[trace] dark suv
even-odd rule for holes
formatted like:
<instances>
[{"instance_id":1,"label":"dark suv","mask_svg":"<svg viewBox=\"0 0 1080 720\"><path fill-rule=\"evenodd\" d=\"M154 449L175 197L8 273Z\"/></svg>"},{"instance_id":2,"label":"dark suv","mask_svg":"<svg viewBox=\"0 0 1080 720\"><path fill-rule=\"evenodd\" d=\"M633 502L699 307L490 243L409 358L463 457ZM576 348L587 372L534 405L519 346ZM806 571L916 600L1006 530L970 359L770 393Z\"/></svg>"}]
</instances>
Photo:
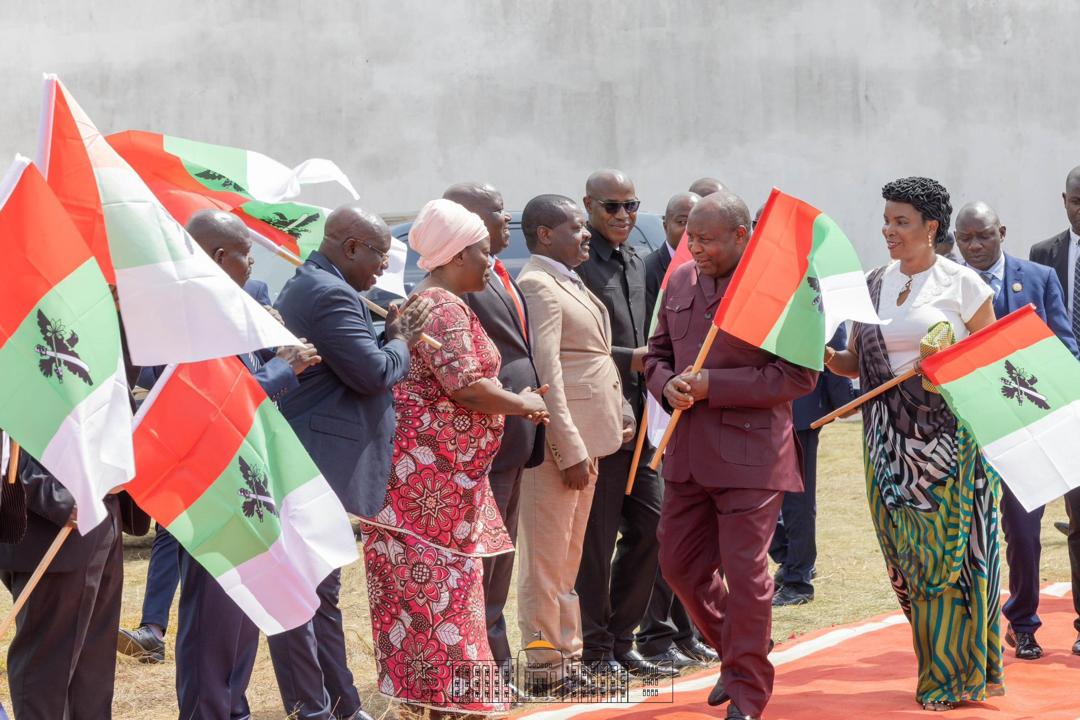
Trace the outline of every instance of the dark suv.
<instances>
[{"instance_id":1,"label":"dark suv","mask_svg":"<svg viewBox=\"0 0 1080 720\"><path fill-rule=\"evenodd\" d=\"M631 247L643 258L661 245L666 240L660 215L638 212L635 226L628 240ZM511 212L509 246L499 256L511 277L516 276L530 256L521 228L521 212ZM416 265L417 257L415 253L409 252L404 273L404 282L407 293L427 274ZM396 224L391 229L392 236L407 244L412 222ZM376 288L369 291L369 297L379 304L384 306L398 297Z\"/></svg>"}]
</instances>

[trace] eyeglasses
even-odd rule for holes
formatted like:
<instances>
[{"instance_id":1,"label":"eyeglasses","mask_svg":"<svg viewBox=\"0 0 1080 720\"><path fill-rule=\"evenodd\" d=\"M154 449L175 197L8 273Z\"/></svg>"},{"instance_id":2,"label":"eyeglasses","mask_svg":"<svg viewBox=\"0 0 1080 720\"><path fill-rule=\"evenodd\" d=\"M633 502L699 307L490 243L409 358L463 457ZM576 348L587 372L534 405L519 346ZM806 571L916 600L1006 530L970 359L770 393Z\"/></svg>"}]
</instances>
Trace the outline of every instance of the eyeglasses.
<instances>
[{"instance_id":1,"label":"eyeglasses","mask_svg":"<svg viewBox=\"0 0 1080 720\"><path fill-rule=\"evenodd\" d=\"M357 238L351 238L354 239L379 257L382 262L387 262L390 258L390 251L385 252L380 250L364 240Z\"/></svg>"},{"instance_id":2,"label":"eyeglasses","mask_svg":"<svg viewBox=\"0 0 1080 720\"><path fill-rule=\"evenodd\" d=\"M606 213L613 215L617 214L620 208L624 209L629 213L635 213L640 206L640 200L623 201L603 200L592 198L601 205Z\"/></svg>"}]
</instances>

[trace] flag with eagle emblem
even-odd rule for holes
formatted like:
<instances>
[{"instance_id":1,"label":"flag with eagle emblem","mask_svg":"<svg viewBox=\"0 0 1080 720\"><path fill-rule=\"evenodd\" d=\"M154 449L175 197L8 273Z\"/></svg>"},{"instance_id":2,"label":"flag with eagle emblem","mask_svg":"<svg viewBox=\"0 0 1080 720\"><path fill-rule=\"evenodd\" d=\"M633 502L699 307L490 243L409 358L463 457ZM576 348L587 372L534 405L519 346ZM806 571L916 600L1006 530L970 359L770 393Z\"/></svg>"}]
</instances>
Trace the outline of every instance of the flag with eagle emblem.
<instances>
[{"instance_id":1,"label":"flag with eagle emblem","mask_svg":"<svg viewBox=\"0 0 1080 720\"><path fill-rule=\"evenodd\" d=\"M137 475L125 488L137 503L170 533L207 570L262 631L271 635L299 626L311 618L319 604L316 587L333 570L358 559L355 538L344 507L301 444L288 423L239 359L231 357L168 367L153 388L135 418L134 443Z\"/></svg>"}]
</instances>

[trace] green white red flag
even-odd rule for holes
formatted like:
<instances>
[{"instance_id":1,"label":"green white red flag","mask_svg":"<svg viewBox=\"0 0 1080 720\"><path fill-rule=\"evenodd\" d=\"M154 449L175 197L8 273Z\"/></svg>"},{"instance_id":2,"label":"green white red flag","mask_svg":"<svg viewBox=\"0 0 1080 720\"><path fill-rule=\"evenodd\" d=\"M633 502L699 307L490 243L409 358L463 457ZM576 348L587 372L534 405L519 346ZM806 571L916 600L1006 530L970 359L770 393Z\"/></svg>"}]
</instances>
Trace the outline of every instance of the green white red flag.
<instances>
[{"instance_id":1,"label":"green white red flag","mask_svg":"<svg viewBox=\"0 0 1080 720\"><path fill-rule=\"evenodd\" d=\"M939 390L956 417L969 427L988 460L1029 512L1080 486L1080 468L1075 459L1073 448L1080 435L1080 364L1029 304L961 341L922 360L922 372Z\"/></svg>"},{"instance_id":2,"label":"green white red flag","mask_svg":"<svg viewBox=\"0 0 1080 720\"><path fill-rule=\"evenodd\" d=\"M223 272L169 214L132 168L112 149L77 102L55 76L46 76L44 110L37 164L86 239L106 278L115 278L131 359L137 365L152 366L234 355L266 347L300 344L296 337L275 320Z\"/></svg>"},{"instance_id":3,"label":"green white red flag","mask_svg":"<svg viewBox=\"0 0 1080 720\"><path fill-rule=\"evenodd\" d=\"M136 172L175 219L184 225L194 212L206 208L218 208L234 213L248 225L261 245L277 256L297 264L321 243L328 209L294 201L303 185L330 182L338 183L356 199L358 195L346 176L333 162L323 159L310 159L293 168L254 151L200 142L163 134L140 131L127 131L110 135L105 139ZM403 280L406 246L396 239L392 242L390 264L375 286L400 296L405 296ZM256 265L256 275L262 270Z\"/></svg>"},{"instance_id":4,"label":"green white red flag","mask_svg":"<svg viewBox=\"0 0 1080 720\"><path fill-rule=\"evenodd\" d=\"M812 206L774 188L713 321L720 329L789 361L816 370L823 369L823 348L844 320L881 324L873 305L856 251L842 231L832 219Z\"/></svg>"},{"instance_id":5,"label":"green white red flag","mask_svg":"<svg viewBox=\"0 0 1080 720\"><path fill-rule=\"evenodd\" d=\"M115 303L94 255L44 179L27 158L17 157L0 184L0 365L0 426L69 490L78 506L78 529L85 534L107 516L101 497L130 479L135 471L130 432L132 418Z\"/></svg>"},{"instance_id":6,"label":"green white red flag","mask_svg":"<svg viewBox=\"0 0 1080 720\"><path fill-rule=\"evenodd\" d=\"M134 436L136 476L125 488L137 503L170 533L205 568L264 633L275 634L307 623L319 605L316 587L334 569L353 562L358 556L355 539L344 507L300 443L294 432L245 366L235 356L168 367L136 415Z\"/></svg>"}]
</instances>

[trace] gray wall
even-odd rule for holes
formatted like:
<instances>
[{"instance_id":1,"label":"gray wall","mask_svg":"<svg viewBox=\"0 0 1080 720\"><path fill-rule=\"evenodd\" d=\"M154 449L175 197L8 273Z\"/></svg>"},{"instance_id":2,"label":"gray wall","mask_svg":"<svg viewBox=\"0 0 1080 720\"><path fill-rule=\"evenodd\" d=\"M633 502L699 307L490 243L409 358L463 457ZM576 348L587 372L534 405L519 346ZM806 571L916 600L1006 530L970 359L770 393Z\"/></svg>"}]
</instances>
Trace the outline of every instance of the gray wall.
<instances>
[{"instance_id":1,"label":"gray wall","mask_svg":"<svg viewBox=\"0 0 1080 720\"><path fill-rule=\"evenodd\" d=\"M953 192L954 206L978 197L1000 209L1014 253L1066 227L1060 196L1066 172L1080 161L1079 3L1073 0L781 2L535 0L531 2L380 0L162 2L131 0L8 2L0 10L0 81L5 92L5 121L0 124L0 154L34 153L42 71L57 72L102 130L144 129L260 150L290 165L312 155L330 157L344 167L370 208L387 214L414 210L453 181L484 178L501 188L513 209L541 191L581 196L586 174L600 166L618 166L634 176L645 210L661 212L667 197L701 174L717 174L755 207L775 184L831 213L854 241L868 266L885 258L879 232L882 182L906 174L938 177ZM345 199L343 193L314 194L310 199L330 205Z\"/></svg>"}]
</instances>

